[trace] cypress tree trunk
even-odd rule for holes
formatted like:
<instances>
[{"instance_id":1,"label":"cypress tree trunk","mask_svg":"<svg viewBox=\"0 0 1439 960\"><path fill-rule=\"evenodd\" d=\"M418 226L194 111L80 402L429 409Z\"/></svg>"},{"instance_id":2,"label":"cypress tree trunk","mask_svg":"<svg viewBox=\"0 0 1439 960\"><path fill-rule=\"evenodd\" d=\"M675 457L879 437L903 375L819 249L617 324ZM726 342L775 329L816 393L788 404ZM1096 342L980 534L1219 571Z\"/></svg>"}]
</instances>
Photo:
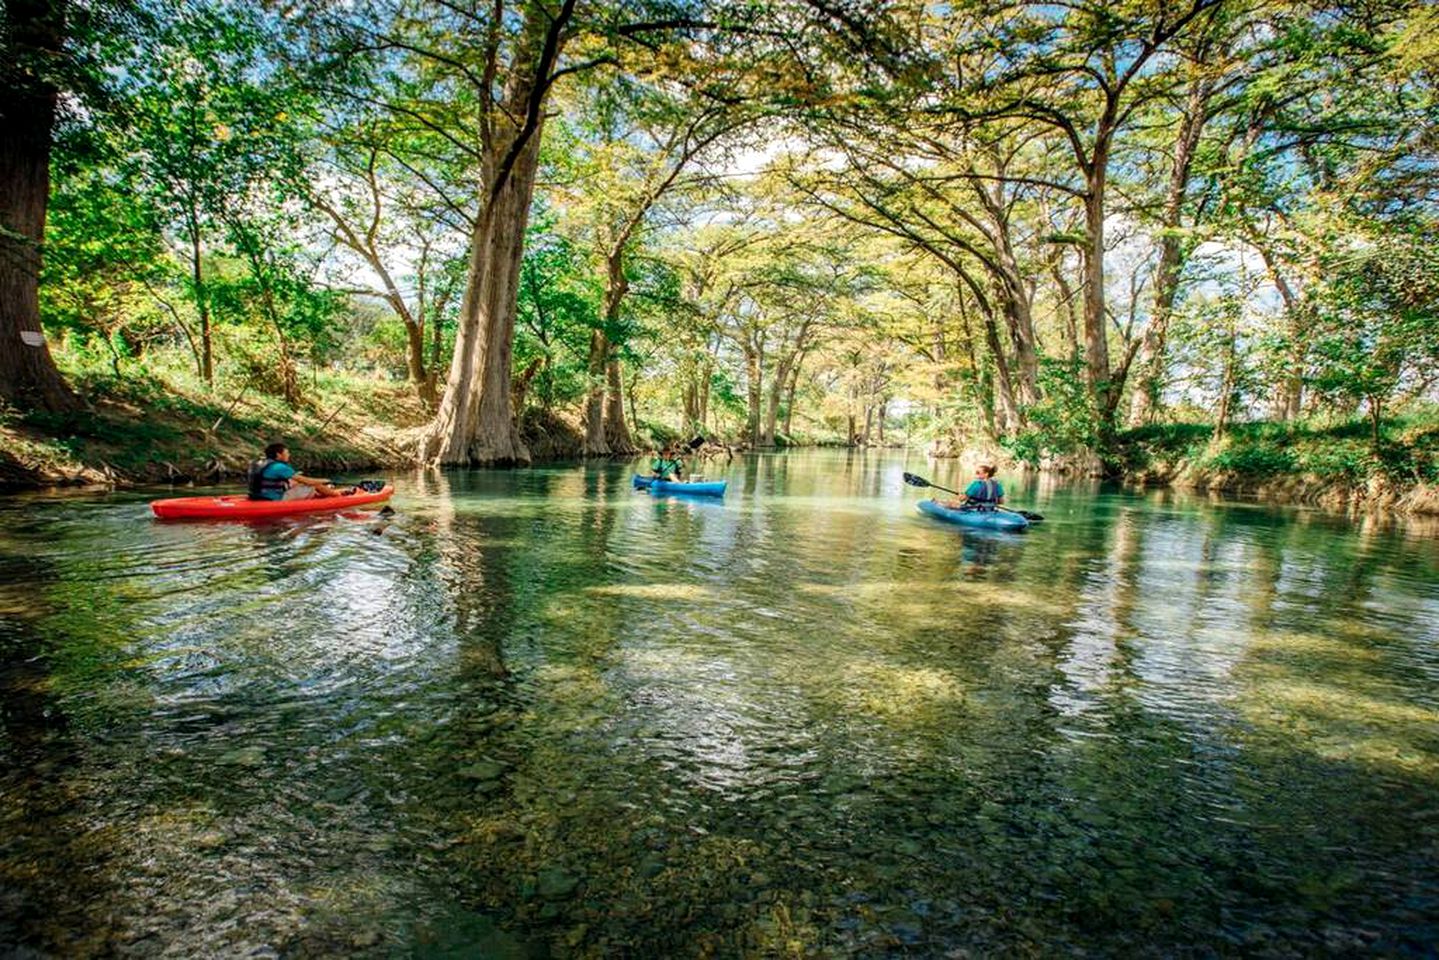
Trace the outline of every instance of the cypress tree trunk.
<instances>
[{"instance_id":1,"label":"cypress tree trunk","mask_svg":"<svg viewBox=\"0 0 1439 960\"><path fill-rule=\"evenodd\" d=\"M746 360L747 378L747 417L745 431L746 438L751 448L758 446L760 438L761 399L762 393L762 355L759 349L747 343L744 351Z\"/></svg>"},{"instance_id":2,"label":"cypress tree trunk","mask_svg":"<svg viewBox=\"0 0 1439 960\"><path fill-rule=\"evenodd\" d=\"M624 403L623 379L619 361L613 344L609 344L605 358L606 400L604 415L604 439L611 453L617 455L631 455L636 452L626 422ZM617 329L621 305L629 287L624 268L624 246L628 239L627 233L611 251L607 258L607 282L604 306L606 329Z\"/></svg>"},{"instance_id":3,"label":"cypress tree trunk","mask_svg":"<svg viewBox=\"0 0 1439 960\"><path fill-rule=\"evenodd\" d=\"M525 6L522 46L515 56L502 101L486 117L494 130L485 144L483 163L486 194L472 233L469 269L449 379L435 418L419 442L418 455L422 463L506 465L529 463L530 455L518 432L511 399L511 370L519 275L539 158L539 150L550 77L561 48L565 29L573 12L574 0L568 0L554 14L538 2Z\"/></svg>"},{"instance_id":4,"label":"cypress tree trunk","mask_svg":"<svg viewBox=\"0 0 1439 960\"><path fill-rule=\"evenodd\" d=\"M609 455L611 451L605 435L604 412L606 361L609 350L608 341L602 330L596 329L592 332L589 348L587 368L589 379L589 391L587 395L585 424L586 432L583 455L587 457Z\"/></svg>"},{"instance_id":5,"label":"cypress tree trunk","mask_svg":"<svg viewBox=\"0 0 1439 960\"><path fill-rule=\"evenodd\" d=\"M788 440L793 437L792 425L800 368L803 361L803 356L797 357L795 363L790 372L784 418L784 434Z\"/></svg>"},{"instance_id":6,"label":"cypress tree trunk","mask_svg":"<svg viewBox=\"0 0 1439 960\"><path fill-rule=\"evenodd\" d=\"M1141 426L1151 418L1160 389L1168 324L1172 317L1186 254L1186 246L1175 232L1182 226L1184 203L1195 154L1207 117L1206 106L1212 89L1208 83L1196 80L1191 82L1186 111L1177 140L1162 222L1163 232L1160 243L1160 260L1157 268L1153 314L1145 329L1137 357L1139 379L1132 394L1128 420L1130 426Z\"/></svg>"},{"instance_id":7,"label":"cypress tree trunk","mask_svg":"<svg viewBox=\"0 0 1439 960\"><path fill-rule=\"evenodd\" d=\"M64 42L66 8L63 0L7 0L5 7L5 44L0 49L0 396L20 409L61 413L76 410L81 404L55 366L40 325L38 289L46 211L48 202L51 141L58 93L42 73L59 55Z\"/></svg>"},{"instance_id":8,"label":"cypress tree trunk","mask_svg":"<svg viewBox=\"0 0 1439 960\"><path fill-rule=\"evenodd\" d=\"M633 455L636 451L627 427L624 406L624 392L620 361L616 358L611 358L606 365L607 383L605 421L605 438L613 455Z\"/></svg>"},{"instance_id":9,"label":"cypress tree trunk","mask_svg":"<svg viewBox=\"0 0 1439 960\"><path fill-rule=\"evenodd\" d=\"M1085 202L1086 240L1084 250L1084 351L1086 382L1097 415L1101 418L1100 429L1101 437L1106 437L1112 432L1109 426L1112 415L1111 393L1112 389L1107 336L1107 318L1105 314L1105 270L1104 198L1106 182L1105 157L1097 147Z\"/></svg>"}]
</instances>

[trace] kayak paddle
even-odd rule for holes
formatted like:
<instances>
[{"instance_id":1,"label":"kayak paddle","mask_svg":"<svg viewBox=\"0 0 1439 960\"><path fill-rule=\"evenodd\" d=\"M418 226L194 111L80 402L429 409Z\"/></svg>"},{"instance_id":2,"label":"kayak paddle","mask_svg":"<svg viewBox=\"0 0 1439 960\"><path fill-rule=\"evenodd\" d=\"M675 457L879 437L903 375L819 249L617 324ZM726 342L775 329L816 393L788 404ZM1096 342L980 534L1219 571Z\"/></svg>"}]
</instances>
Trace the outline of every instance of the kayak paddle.
<instances>
[{"instance_id":1,"label":"kayak paddle","mask_svg":"<svg viewBox=\"0 0 1439 960\"><path fill-rule=\"evenodd\" d=\"M920 476L905 472L903 476L904 482L909 485L921 488L931 488L955 494L959 496L966 496L959 491L935 484ZM1023 510L1015 510L996 505L996 509L1006 512L1018 514L1031 522L1038 522L1044 519L1043 515Z\"/></svg>"}]
</instances>

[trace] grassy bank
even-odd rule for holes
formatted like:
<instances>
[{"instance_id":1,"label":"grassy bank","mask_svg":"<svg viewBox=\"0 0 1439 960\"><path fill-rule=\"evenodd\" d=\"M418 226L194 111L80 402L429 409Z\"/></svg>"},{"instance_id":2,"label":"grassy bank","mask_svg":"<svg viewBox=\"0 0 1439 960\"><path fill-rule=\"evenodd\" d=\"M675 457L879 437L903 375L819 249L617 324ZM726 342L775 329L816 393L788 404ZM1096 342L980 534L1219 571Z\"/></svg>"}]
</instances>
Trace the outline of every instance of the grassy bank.
<instances>
[{"instance_id":1,"label":"grassy bank","mask_svg":"<svg viewBox=\"0 0 1439 960\"><path fill-rule=\"evenodd\" d=\"M238 479L266 443L279 439L291 445L297 464L311 473L337 473L408 463L414 434L428 416L411 388L402 383L320 372L306 378L302 398L295 406L241 379L220 379L212 389L188 377L154 372L121 376L91 369L69 370L70 381L87 403L87 409L69 416L21 415L0 409L0 485L12 488L70 484L123 484L161 482L218 482Z\"/></svg>"},{"instance_id":2,"label":"grassy bank","mask_svg":"<svg viewBox=\"0 0 1439 960\"><path fill-rule=\"evenodd\" d=\"M1120 436L1119 465L1126 479L1145 484L1159 484L1290 499L1336 507L1389 508L1422 513L1439 513L1439 411L1431 410L1383 422L1378 446L1372 441L1370 421L1277 423L1259 422L1234 425L1220 438L1208 424L1161 424L1128 431Z\"/></svg>"}]
</instances>

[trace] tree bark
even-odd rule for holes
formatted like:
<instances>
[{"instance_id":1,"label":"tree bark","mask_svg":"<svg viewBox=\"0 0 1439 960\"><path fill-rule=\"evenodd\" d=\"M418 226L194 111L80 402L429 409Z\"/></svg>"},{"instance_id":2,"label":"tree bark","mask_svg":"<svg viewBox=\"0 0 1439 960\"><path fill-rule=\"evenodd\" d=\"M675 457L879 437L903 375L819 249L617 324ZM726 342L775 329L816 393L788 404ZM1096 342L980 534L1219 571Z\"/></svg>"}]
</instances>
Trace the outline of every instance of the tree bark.
<instances>
[{"instance_id":1,"label":"tree bark","mask_svg":"<svg viewBox=\"0 0 1439 960\"><path fill-rule=\"evenodd\" d=\"M788 442L793 436L792 425L800 368L803 361L803 353L796 357L796 359L790 371L784 420L784 434Z\"/></svg>"},{"instance_id":2,"label":"tree bark","mask_svg":"<svg viewBox=\"0 0 1439 960\"><path fill-rule=\"evenodd\" d=\"M624 401L623 378L614 343L609 343L605 357L606 397L604 416L604 437L610 452L615 455L631 455L636 452L626 423ZM604 314L605 330L610 331L618 329L622 302L628 291L629 285L624 266L624 254L629 235L627 230L608 254Z\"/></svg>"},{"instance_id":3,"label":"tree bark","mask_svg":"<svg viewBox=\"0 0 1439 960\"><path fill-rule=\"evenodd\" d=\"M1139 378L1132 393L1128 420L1129 426L1141 426L1149 421L1159 397L1164 369L1164 354L1168 325L1171 319L1189 246L1177 233L1183 222L1184 205L1195 153L1207 119L1207 105L1212 86L1205 80L1193 80L1190 85L1185 112L1175 146L1175 153L1161 224L1160 257L1156 272L1153 312L1144 332L1137 356Z\"/></svg>"},{"instance_id":4,"label":"tree bark","mask_svg":"<svg viewBox=\"0 0 1439 960\"><path fill-rule=\"evenodd\" d=\"M445 393L435 418L418 444L421 463L507 465L529 463L530 455L519 435L511 403L510 377L519 275L535 180L549 82L575 2L568 0L554 14L537 2L526 7L521 48L516 54L502 101L486 117L490 131L483 152L485 198L473 229L467 285L461 308L455 349Z\"/></svg>"},{"instance_id":5,"label":"tree bark","mask_svg":"<svg viewBox=\"0 0 1439 960\"><path fill-rule=\"evenodd\" d=\"M632 455L637 452L626 423L625 410L625 398L620 360L612 355L606 365L607 386L606 395L605 426L605 438L613 455Z\"/></svg>"},{"instance_id":6,"label":"tree bark","mask_svg":"<svg viewBox=\"0 0 1439 960\"><path fill-rule=\"evenodd\" d=\"M64 43L66 6L63 0L9 0L5 5L5 38L0 60L0 396L20 409L62 413L78 410L80 402L54 364L40 324L38 290L49 189L49 161L58 92L44 74L60 55Z\"/></svg>"},{"instance_id":7,"label":"tree bark","mask_svg":"<svg viewBox=\"0 0 1439 960\"><path fill-rule=\"evenodd\" d=\"M1084 203L1086 232L1084 252L1084 336L1086 382L1096 414L1100 418L1101 438L1108 435L1105 424L1112 419L1111 382L1105 303L1105 235L1104 231L1107 146L1096 146L1088 181L1088 189Z\"/></svg>"},{"instance_id":8,"label":"tree bark","mask_svg":"<svg viewBox=\"0 0 1439 960\"><path fill-rule=\"evenodd\" d=\"M761 347L751 342L746 342L744 349L747 377L747 415L745 432L748 443L752 449L759 445L761 411L763 355Z\"/></svg>"},{"instance_id":9,"label":"tree bark","mask_svg":"<svg viewBox=\"0 0 1439 960\"><path fill-rule=\"evenodd\" d=\"M604 419L604 404L606 381L606 362L609 351L609 344L602 329L594 329L591 334L587 366L589 389L586 400L586 413L585 420L586 432L583 455L587 457L600 457L610 455L611 451L606 438Z\"/></svg>"},{"instance_id":10,"label":"tree bark","mask_svg":"<svg viewBox=\"0 0 1439 960\"><path fill-rule=\"evenodd\" d=\"M760 436L759 447L774 448L781 398L788 384L789 372L792 361L792 357L785 357L777 364L770 381L768 393L769 393L762 432Z\"/></svg>"}]
</instances>

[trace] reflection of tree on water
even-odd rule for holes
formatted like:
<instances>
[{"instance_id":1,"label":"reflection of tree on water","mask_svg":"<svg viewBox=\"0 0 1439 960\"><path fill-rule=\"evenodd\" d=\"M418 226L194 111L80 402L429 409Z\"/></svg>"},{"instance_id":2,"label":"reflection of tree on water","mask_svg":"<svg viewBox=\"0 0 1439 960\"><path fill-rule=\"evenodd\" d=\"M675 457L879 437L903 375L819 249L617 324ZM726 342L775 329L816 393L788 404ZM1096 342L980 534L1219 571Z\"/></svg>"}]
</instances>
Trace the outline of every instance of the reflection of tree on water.
<instances>
[{"instance_id":1,"label":"reflection of tree on water","mask_svg":"<svg viewBox=\"0 0 1439 960\"><path fill-rule=\"evenodd\" d=\"M6 839L0 847L0 955L20 955L22 948L38 945L48 949L70 937L79 942L104 933L97 919L82 907L102 894L101 875L79 863L72 845L80 832L72 818L85 790L74 777L83 755L65 708L52 693L53 668L51 648L38 623L56 611L47 595L59 588L59 578L51 562L33 555L20 543L0 546L0 836Z\"/></svg>"}]
</instances>

